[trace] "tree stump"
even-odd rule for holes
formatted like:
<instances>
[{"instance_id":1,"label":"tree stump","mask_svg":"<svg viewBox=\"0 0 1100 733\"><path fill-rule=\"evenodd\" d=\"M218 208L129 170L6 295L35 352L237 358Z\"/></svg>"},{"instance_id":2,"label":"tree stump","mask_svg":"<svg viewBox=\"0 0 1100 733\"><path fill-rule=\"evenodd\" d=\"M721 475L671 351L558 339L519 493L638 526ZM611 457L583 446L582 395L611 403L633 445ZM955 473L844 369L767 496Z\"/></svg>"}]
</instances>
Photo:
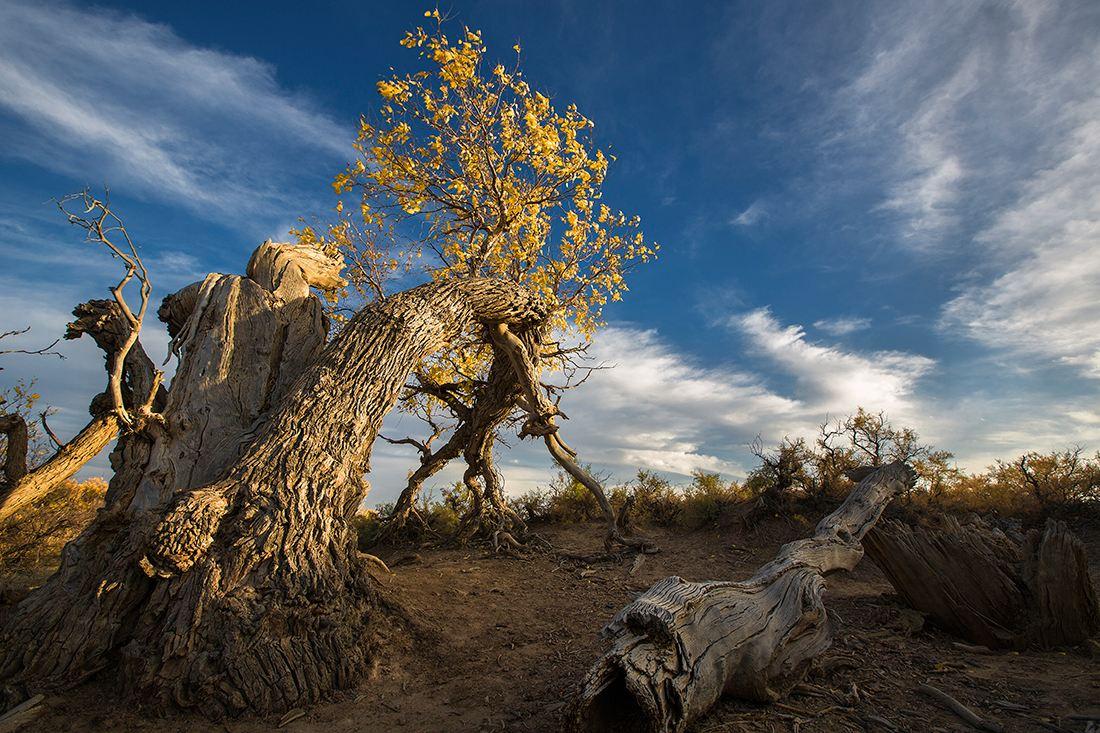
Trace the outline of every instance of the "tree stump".
<instances>
[{"instance_id":1,"label":"tree stump","mask_svg":"<svg viewBox=\"0 0 1100 733\"><path fill-rule=\"evenodd\" d=\"M1031 646L1046 648L1079 644L1100 630L1100 611L1090 578L1084 546L1060 521L1048 520L1043 530L1033 529L1025 536L1012 536L976 518L964 524L947 515L939 527L915 527L891 520L875 528L864 541L869 555L909 606L928 615L938 626L969 641L992 648L1021 649Z\"/></svg>"},{"instance_id":2,"label":"tree stump","mask_svg":"<svg viewBox=\"0 0 1100 733\"><path fill-rule=\"evenodd\" d=\"M679 733L707 712L724 694L759 702L773 702L801 680L813 660L831 645L831 629L822 600L825 573L853 569L863 556L861 540L891 500L913 482L912 471L902 463L895 463L870 472L837 510L820 521L812 537L785 544L774 559L745 581L689 582L674 576L660 581L619 612L603 632L611 639L611 648L587 674L573 709L573 724L581 731L643 731Z\"/></svg>"}]
</instances>

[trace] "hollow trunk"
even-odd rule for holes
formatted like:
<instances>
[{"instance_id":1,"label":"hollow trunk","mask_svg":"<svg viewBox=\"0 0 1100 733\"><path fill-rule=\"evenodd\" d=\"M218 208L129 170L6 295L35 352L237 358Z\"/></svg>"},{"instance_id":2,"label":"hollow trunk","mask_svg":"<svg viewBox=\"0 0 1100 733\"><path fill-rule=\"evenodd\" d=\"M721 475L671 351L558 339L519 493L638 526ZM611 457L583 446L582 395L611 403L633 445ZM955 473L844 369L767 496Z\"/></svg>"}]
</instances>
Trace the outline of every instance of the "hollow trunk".
<instances>
[{"instance_id":1,"label":"hollow trunk","mask_svg":"<svg viewBox=\"0 0 1100 733\"><path fill-rule=\"evenodd\" d=\"M939 527L913 527L892 521L875 528L865 541L870 558L881 568L899 594L913 608L927 614L937 625L967 640L993 648L1022 649L1032 645L1047 648L1078 644L1100 630L1100 607L1090 579L1084 545L1060 522L1048 520L1043 530L1032 530L1025 536L1010 536L975 517L964 526L948 515Z\"/></svg>"},{"instance_id":2,"label":"hollow trunk","mask_svg":"<svg viewBox=\"0 0 1100 733\"><path fill-rule=\"evenodd\" d=\"M660 581L619 612L603 633L611 639L611 648L587 674L573 709L573 721L578 729L593 731L681 731L704 714L725 694L760 702L774 702L800 680L813 660L831 645L831 633L822 599L825 573L853 569L862 557L861 539L877 520L887 503L913 481L910 469L899 463L881 468L865 477L842 505L819 523L813 537L785 544L775 558L745 582L718 581L695 583L673 576Z\"/></svg>"},{"instance_id":3,"label":"hollow trunk","mask_svg":"<svg viewBox=\"0 0 1100 733\"><path fill-rule=\"evenodd\" d=\"M213 277L182 292L162 309L183 346L183 361L168 398L166 435L128 439L105 509L94 527L68 549L60 573L21 605L3 633L4 676L35 686L69 684L118 659L125 689L165 703L197 708L212 718L241 711L277 711L313 702L332 688L347 685L368 667L377 604L370 581L361 567L349 521L362 498L371 443L412 367L466 329L501 320L523 328L546 317L539 300L513 285L485 280L428 284L394 296L359 313L317 357L308 352L316 334L303 314L320 314L307 289L319 277L301 250L285 249L254 254L249 278ZM285 308L299 309L295 317L279 317Z\"/></svg>"}]
</instances>

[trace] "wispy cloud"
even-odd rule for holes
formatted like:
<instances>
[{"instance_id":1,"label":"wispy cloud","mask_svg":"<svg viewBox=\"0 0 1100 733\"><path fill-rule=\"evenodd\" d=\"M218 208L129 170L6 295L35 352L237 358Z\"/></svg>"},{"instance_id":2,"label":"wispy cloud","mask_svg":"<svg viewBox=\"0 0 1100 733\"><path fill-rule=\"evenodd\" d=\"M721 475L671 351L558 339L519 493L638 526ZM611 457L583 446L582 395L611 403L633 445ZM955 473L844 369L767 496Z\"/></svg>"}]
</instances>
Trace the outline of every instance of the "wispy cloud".
<instances>
[{"instance_id":1,"label":"wispy cloud","mask_svg":"<svg viewBox=\"0 0 1100 733\"><path fill-rule=\"evenodd\" d=\"M930 358L898 352L858 352L810 342L800 326L782 324L765 308L734 317L729 323L767 363L767 370L752 369L747 364L729 363L719 366L702 366L652 331L619 326L603 331L591 350L596 361L616 365L611 369L597 372L568 398L577 409L565 408L572 418L562 426L571 443L581 451L583 459L614 470L621 477L642 466L685 476L698 469L743 476L752 463L746 447L758 434L767 441L777 441L785 435L812 435L823 420L853 411L857 405L887 410L901 419L912 419L920 413L914 392L920 379L935 365ZM768 372L784 379L767 379Z\"/></svg>"},{"instance_id":2,"label":"wispy cloud","mask_svg":"<svg viewBox=\"0 0 1100 733\"><path fill-rule=\"evenodd\" d=\"M15 0L0 5L0 131L8 138L4 154L22 156L39 165L81 178L91 175L133 193L181 205L213 219L238 220L285 210L297 176L321 163L325 170L346 156L351 134L304 97L281 87L271 66L255 59L192 46L166 27L105 9Z\"/></svg>"},{"instance_id":3,"label":"wispy cloud","mask_svg":"<svg viewBox=\"0 0 1100 733\"><path fill-rule=\"evenodd\" d=\"M844 336L859 331L868 329L871 325L871 319L864 317L839 317L830 319L822 319L818 320L813 323L814 328L833 336Z\"/></svg>"},{"instance_id":4,"label":"wispy cloud","mask_svg":"<svg viewBox=\"0 0 1100 733\"><path fill-rule=\"evenodd\" d=\"M893 6L878 15L860 66L836 98L847 139L872 150L886 172L878 208L896 214L899 234L906 248L951 257L962 273L955 294L943 306L940 324L946 331L1038 363L1069 364L1084 376L1100 378L1100 90L1095 81L1100 75L1100 5L1068 1L1062 2L1006 3L975 2Z\"/></svg>"},{"instance_id":5,"label":"wispy cloud","mask_svg":"<svg viewBox=\"0 0 1100 733\"><path fill-rule=\"evenodd\" d=\"M858 405L887 411L904 420L911 412L911 399L917 382L934 367L935 361L924 356L896 351L875 351L863 353L810 341L801 325L784 325L765 307L733 318L730 324L745 336L754 349L769 359L780 369L795 380L797 394L805 409L815 417L824 412L839 413L850 412Z\"/></svg>"},{"instance_id":6,"label":"wispy cloud","mask_svg":"<svg viewBox=\"0 0 1100 733\"><path fill-rule=\"evenodd\" d=\"M759 222L767 216L767 211L763 203L759 200L755 201L731 220L731 224L737 226L751 226Z\"/></svg>"},{"instance_id":7,"label":"wispy cloud","mask_svg":"<svg viewBox=\"0 0 1100 733\"><path fill-rule=\"evenodd\" d=\"M1004 268L990 280L969 284L944 307L942 325L995 348L1074 365L1083 375L1100 380L1100 120L1100 94L1090 103L1093 119L1081 122L1052 153L1052 166L1033 175L1018 200L1001 211L993 223L976 239ZM1100 75L1100 62L1096 64L1096 74Z\"/></svg>"}]
</instances>

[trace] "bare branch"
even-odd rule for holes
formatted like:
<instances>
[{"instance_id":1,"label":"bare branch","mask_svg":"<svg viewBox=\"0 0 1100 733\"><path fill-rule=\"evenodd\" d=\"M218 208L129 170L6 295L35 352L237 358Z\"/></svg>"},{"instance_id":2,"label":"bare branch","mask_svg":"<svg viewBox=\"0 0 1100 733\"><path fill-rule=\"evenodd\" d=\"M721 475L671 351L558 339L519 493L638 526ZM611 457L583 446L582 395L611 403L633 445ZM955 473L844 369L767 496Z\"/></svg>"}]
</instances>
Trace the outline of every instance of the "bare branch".
<instances>
[{"instance_id":1,"label":"bare branch","mask_svg":"<svg viewBox=\"0 0 1100 733\"><path fill-rule=\"evenodd\" d=\"M42 355L55 356L63 360L66 358L64 354L52 350L59 343L60 339L55 339L52 343L42 348L33 350L27 349L6 349L0 350L0 355L16 354L31 355ZM30 331L32 327L28 326L26 328L8 331L0 333L0 340L13 336L23 335Z\"/></svg>"},{"instance_id":2,"label":"bare branch","mask_svg":"<svg viewBox=\"0 0 1100 733\"><path fill-rule=\"evenodd\" d=\"M151 410L163 376L159 370L155 372L151 393L140 399L135 395L136 417L132 415L124 402L122 386L124 367L127 355L138 340L151 295L152 288L146 267L122 220L111 207L107 190L102 200L95 198L87 188L80 192L68 195L55 202L70 223L85 230L87 241L104 246L114 257L122 261L125 272L119 282L110 290L130 330L118 351L110 356L108 389L116 416L123 427L133 431L141 429L150 423L163 423L163 417ZM139 284L140 301L136 312L129 306L124 293L126 286L135 278ZM67 207L76 202L81 210L75 213Z\"/></svg>"}]
</instances>

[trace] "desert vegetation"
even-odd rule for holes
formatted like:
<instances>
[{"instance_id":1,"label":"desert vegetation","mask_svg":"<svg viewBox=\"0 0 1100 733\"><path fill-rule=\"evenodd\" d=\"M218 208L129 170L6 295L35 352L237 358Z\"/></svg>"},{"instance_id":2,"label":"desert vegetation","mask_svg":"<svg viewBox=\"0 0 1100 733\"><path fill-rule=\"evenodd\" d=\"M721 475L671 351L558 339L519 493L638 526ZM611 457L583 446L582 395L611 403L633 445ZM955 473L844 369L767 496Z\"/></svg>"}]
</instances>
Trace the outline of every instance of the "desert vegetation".
<instances>
[{"instance_id":1,"label":"desert vegetation","mask_svg":"<svg viewBox=\"0 0 1100 733\"><path fill-rule=\"evenodd\" d=\"M608 487L608 499L621 524L694 530L706 527L750 526L766 518L811 516L840 503L854 487L847 471L901 460L912 464L916 479L891 506L888 513L911 519L976 514L1032 526L1048 518L1093 517L1100 508L1100 455L1088 456L1080 446L1049 453L1030 452L1009 460L999 460L979 474L958 469L950 452L923 444L912 428L895 428L885 414L858 409L851 416L824 423L815 439L785 438L771 450L758 441L751 446L758 463L742 481L727 479L716 473L697 471L688 482L675 482L650 469L640 468L632 481ZM603 516L599 503L583 484L561 470L547 485L509 498L510 505L528 525L590 522ZM463 485L437 487L421 497L416 512L423 521L403 535L406 542L451 542L470 501ZM388 538L382 531L395 508L389 503L360 511L354 519L364 551Z\"/></svg>"},{"instance_id":2,"label":"desert vegetation","mask_svg":"<svg viewBox=\"0 0 1100 733\"><path fill-rule=\"evenodd\" d=\"M376 84L377 104L357 125L353 159L333 178L334 210L298 220L291 242L263 241L240 263L243 275L212 273L166 296L154 312L167 329L177 367L169 380L142 342L157 274L109 195L86 189L57 200L58 211L93 250L121 267L107 299L76 303L64 339L89 338L104 354L105 374L83 429L67 442L57 439L32 383L18 382L0 395L3 471L0 493L0 555L5 579L0 634L0 729L72 719L74 728L133 727L161 715L173 726L300 726L344 703L373 717L338 724L410 725L400 706L426 700L440 661L462 670L489 712L457 698L419 730L449 729L439 719L459 715L462 729L677 731L768 726L897 730L956 723L1002 731L1001 718L1063 730L1087 689L1073 685L1054 713L1021 704L1021 689L978 713L930 676L957 668L911 656L896 670L878 656L925 653L1001 657L1060 654L1056 672L1068 679L1096 652L1100 617L1088 555L1100 509L1100 456L1079 447L1007 458L976 474L959 468L952 453L872 409L824 419L816 433L751 443L754 463L743 478L698 471L682 485L644 465L630 482L616 483L586 462L585 445L566 442L574 389L605 367L584 360L638 268L656 261L660 247L642 232L640 218L604 203L612 157L595 140L593 122L576 107L543 93L525 77L519 43L506 61L493 62L481 34L433 10L399 42L412 60ZM540 443L556 474L545 488L510 493L495 453L507 438ZM409 447L413 459L395 502L367 508L372 450L378 441ZM140 710L80 713L80 693L104 688ZM871 627L884 617L911 626L887 653ZM74 477L111 442L109 481ZM420 433L383 435L383 421L394 409L413 419ZM541 697L537 706L493 685L492 673ZM897 680L939 706L910 710ZM437 475L451 462L461 463L462 480L441 486ZM535 640L528 635L560 617L571 623ZM502 618L476 640L471 629L494 613ZM519 658L538 684L519 683ZM53 345L23 354L51 359ZM839 621L851 611L864 627Z\"/></svg>"}]
</instances>

